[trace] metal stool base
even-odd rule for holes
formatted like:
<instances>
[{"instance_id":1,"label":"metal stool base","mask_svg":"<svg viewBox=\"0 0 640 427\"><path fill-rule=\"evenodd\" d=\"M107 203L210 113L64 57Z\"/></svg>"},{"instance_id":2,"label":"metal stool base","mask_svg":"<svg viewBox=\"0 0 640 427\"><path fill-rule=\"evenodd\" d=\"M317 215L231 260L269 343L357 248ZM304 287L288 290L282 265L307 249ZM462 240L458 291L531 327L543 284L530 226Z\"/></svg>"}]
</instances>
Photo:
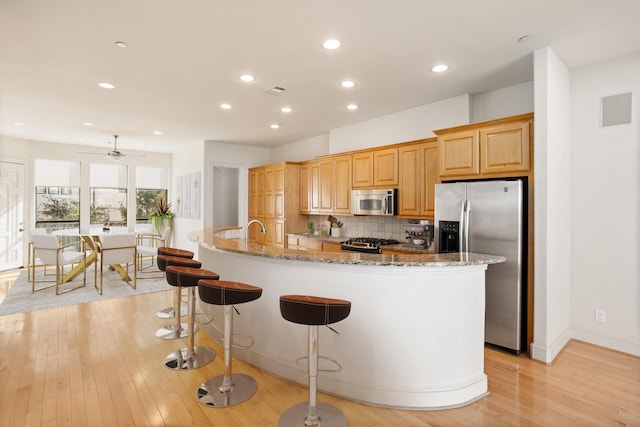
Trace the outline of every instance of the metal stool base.
<instances>
[{"instance_id":1,"label":"metal stool base","mask_svg":"<svg viewBox=\"0 0 640 427\"><path fill-rule=\"evenodd\" d=\"M175 318L174 308L172 307L168 307L158 311L156 314L157 317L165 319L174 318ZM180 314L181 316L185 316L189 313L188 312L187 308L183 307L181 307Z\"/></svg>"},{"instance_id":2,"label":"metal stool base","mask_svg":"<svg viewBox=\"0 0 640 427\"><path fill-rule=\"evenodd\" d=\"M198 346L194 348L192 357L189 357L189 348L183 348L166 356L163 364L168 368L174 370L182 370L195 369L205 365L214 360L216 356L216 351L210 348Z\"/></svg>"},{"instance_id":3,"label":"metal stool base","mask_svg":"<svg viewBox=\"0 0 640 427\"><path fill-rule=\"evenodd\" d=\"M347 427L347 422L345 417L339 409L329 404L321 402L317 402L317 412L319 416L319 420L317 424L309 424L304 422L307 415L309 407L309 403L301 403L293 406L283 413L279 420L279 427L288 427L293 426L297 427L302 426L311 426L315 425L319 427Z\"/></svg>"},{"instance_id":4,"label":"metal stool base","mask_svg":"<svg viewBox=\"0 0 640 427\"><path fill-rule=\"evenodd\" d=\"M169 340L174 339L180 338L184 338L188 336L189 325L185 322L182 322L180 331L177 331L175 324L168 325L164 327L157 330L155 334L157 338ZM194 324L194 333L198 331L198 326Z\"/></svg>"},{"instance_id":5,"label":"metal stool base","mask_svg":"<svg viewBox=\"0 0 640 427\"><path fill-rule=\"evenodd\" d=\"M197 393L197 397L201 404L211 407L227 407L239 404L249 399L257 391L257 384L254 378L244 374L238 373L231 374L232 386L230 392L221 392L218 388L222 385L224 378L224 374L210 379L199 386Z\"/></svg>"}]
</instances>

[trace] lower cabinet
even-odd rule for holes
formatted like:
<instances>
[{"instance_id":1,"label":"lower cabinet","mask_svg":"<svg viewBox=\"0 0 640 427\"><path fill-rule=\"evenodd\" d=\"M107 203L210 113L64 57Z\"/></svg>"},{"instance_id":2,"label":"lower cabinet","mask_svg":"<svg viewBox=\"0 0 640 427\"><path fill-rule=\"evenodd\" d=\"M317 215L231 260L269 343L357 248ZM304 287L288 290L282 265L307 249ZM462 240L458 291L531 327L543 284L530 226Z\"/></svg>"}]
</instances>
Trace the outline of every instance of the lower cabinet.
<instances>
[{"instance_id":1,"label":"lower cabinet","mask_svg":"<svg viewBox=\"0 0 640 427\"><path fill-rule=\"evenodd\" d=\"M291 249L304 250L326 251L329 252L341 252L341 244L339 243L328 242L317 239L288 235L287 238L287 248Z\"/></svg>"}]
</instances>

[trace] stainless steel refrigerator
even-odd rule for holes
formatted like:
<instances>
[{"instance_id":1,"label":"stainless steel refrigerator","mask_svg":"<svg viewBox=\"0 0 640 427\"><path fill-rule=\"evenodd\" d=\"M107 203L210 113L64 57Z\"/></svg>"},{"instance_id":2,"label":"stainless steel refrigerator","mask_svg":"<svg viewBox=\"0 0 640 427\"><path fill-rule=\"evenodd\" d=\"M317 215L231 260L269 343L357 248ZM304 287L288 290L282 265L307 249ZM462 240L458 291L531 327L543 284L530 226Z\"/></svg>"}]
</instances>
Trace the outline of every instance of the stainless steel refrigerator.
<instances>
[{"instance_id":1,"label":"stainless steel refrigerator","mask_svg":"<svg viewBox=\"0 0 640 427\"><path fill-rule=\"evenodd\" d=\"M436 185L435 216L435 247L437 252L470 252L506 256L506 263L489 265L486 274L485 342L519 353L526 348L526 209L526 186L522 179L445 183Z\"/></svg>"}]
</instances>

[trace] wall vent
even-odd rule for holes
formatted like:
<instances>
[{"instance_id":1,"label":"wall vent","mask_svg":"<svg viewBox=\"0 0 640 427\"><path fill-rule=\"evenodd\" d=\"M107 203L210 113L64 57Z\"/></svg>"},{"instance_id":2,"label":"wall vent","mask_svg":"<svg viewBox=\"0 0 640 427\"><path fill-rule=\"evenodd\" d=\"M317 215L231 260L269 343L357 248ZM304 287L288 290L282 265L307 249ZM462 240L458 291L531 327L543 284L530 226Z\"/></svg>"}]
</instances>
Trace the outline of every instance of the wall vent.
<instances>
[{"instance_id":1,"label":"wall vent","mask_svg":"<svg viewBox=\"0 0 640 427\"><path fill-rule=\"evenodd\" d=\"M614 95L601 98L601 126L606 127L627 124L631 124L632 97L632 93L624 93L622 94Z\"/></svg>"},{"instance_id":2,"label":"wall vent","mask_svg":"<svg viewBox=\"0 0 640 427\"><path fill-rule=\"evenodd\" d=\"M286 88L279 86L274 86L270 88L265 92L268 94L276 95L281 93L285 91L286 89Z\"/></svg>"}]
</instances>

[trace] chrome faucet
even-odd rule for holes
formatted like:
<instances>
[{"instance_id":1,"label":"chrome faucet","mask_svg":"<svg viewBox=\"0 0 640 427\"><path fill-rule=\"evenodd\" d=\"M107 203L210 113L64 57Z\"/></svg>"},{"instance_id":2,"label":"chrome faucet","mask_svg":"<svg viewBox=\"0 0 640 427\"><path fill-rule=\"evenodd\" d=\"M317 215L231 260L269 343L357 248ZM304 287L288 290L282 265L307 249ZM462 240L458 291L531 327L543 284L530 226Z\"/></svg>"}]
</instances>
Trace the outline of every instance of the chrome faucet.
<instances>
[{"instance_id":1,"label":"chrome faucet","mask_svg":"<svg viewBox=\"0 0 640 427\"><path fill-rule=\"evenodd\" d=\"M251 224L256 223L260 225L261 227L260 233L264 235L266 233L266 229L263 223L260 221L256 219L253 220L249 221L245 227L245 244L248 240L248 231L249 227Z\"/></svg>"}]
</instances>

